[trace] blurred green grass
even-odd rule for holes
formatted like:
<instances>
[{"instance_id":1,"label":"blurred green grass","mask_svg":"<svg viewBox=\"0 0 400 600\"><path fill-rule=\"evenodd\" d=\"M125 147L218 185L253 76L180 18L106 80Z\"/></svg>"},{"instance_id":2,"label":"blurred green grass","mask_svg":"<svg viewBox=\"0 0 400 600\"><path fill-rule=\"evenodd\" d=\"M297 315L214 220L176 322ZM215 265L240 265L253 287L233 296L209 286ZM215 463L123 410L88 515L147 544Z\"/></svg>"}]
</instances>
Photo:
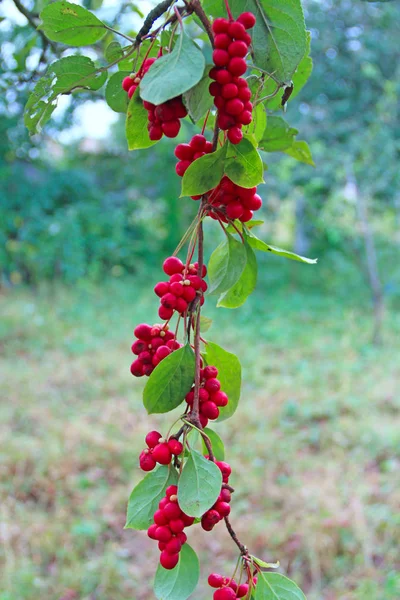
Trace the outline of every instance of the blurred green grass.
<instances>
[{"instance_id":1,"label":"blurred green grass","mask_svg":"<svg viewBox=\"0 0 400 600\"><path fill-rule=\"evenodd\" d=\"M234 418L215 427L226 441L227 459L233 466L232 484L236 489L231 517L239 534L256 555L271 561L279 559L283 570L307 590L309 600L394 600L400 597L398 554L400 538L399 492L400 432L398 421L400 370L400 313L389 305L385 318L383 347L371 346L371 309L355 271L335 278L323 265L313 269L266 258L259 288L247 304L237 311L211 308L214 302L210 297L204 314L218 320L206 335L239 355L245 370L241 404ZM144 532L124 531L126 501L133 485L141 478L136 460L149 427L165 429L173 416L148 418L141 404L142 381L133 379L129 372L132 329L140 320L157 321L151 289L158 273L143 272L135 279L105 282L100 286L82 282L73 287L57 285L31 289L19 288L0 295L0 374L3 401L0 410L1 567L3 571L0 600L109 600L151 600L151 582L159 554ZM202 600L212 596L204 581L212 569L229 573L235 561L235 550L221 525L211 536L193 527L189 539L202 560L202 583L192 598Z\"/></svg>"}]
</instances>

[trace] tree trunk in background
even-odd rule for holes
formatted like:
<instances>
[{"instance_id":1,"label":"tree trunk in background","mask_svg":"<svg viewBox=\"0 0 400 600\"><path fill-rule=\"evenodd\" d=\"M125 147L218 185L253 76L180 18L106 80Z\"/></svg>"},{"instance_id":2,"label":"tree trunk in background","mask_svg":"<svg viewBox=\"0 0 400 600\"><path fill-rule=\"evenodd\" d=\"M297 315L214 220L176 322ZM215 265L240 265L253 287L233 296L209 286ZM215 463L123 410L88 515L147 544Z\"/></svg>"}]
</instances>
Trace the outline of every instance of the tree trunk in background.
<instances>
[{"instance_id":1,"label":"tree trunk in background","mask_svg":"<svg viewBox=\"0 0 400 600\"><path fill-rule=\"evenodd\" d=\"M301 255L306 256L309 250L310 245L310 241L308 237L307 226L306 213L305 215L306 202L305 198L303 194L296 195L295 208L295 229L294 248L294 252Z\"/></svg>"}]
</instances>

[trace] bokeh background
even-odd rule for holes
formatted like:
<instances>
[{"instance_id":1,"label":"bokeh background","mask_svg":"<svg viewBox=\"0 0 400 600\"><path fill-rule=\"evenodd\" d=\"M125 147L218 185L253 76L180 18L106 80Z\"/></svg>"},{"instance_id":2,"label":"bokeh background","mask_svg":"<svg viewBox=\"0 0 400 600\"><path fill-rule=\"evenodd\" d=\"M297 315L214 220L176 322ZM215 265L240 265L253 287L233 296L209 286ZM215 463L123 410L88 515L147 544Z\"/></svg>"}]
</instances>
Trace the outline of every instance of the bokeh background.
<instances>
[{"instance_id":1,"label":"bokeh background","mask_svg":"<svg viewBox=\"0 0 400 600\"><path fill-rule=\"evenodd\" d=\"M399 558L400 520L399 468L400 464L399 392L400 382L400 177L399 172L400 2L371 3L360 0L305 0L306 20L312 34L313 76L288 110L287 118L311 147L317 168L298 163L283 154L269 155L260 238L319 260L317 267L262 255L258 290L239 310L216 309L210 297L204 313L215 320L208 337L237 352L245 369L242 401L234 418L215 427L226 440L234 487L233 522L255 555L274 561L303 587L310 600L395 600L400 598ZM29 140L21 116L40 53L37 36L11 0L0 3L1 68L0 85L0 376L2 401L0 411L0 600L149 600L158 551L144 533L123 529L128 494L141 477L136 460L148 428L165 428L165 417L147 417L141 403L142 382L129 375L131 334L136 323L157 321L152 287L160 277L162 258L172 252L197 208L191 200L179 198L179 182L174 171L173 142L165 139L150 152L127 153L123 120L109 110L99 95L65 97L44 133ZM211 569L229 573L236 553L222 525L211 536L199 530L189 533L202 562L202 583L192 598L204 600L212 595L204 582ZM125 31L135 30L140 20L130 3L95 1L82 4L100 9L100 15ZM216 225L207 224L207 256L216 245ZM185 141L192 132L188 124L178 138ZM34 11L44 3L25 2ZM138 2L144 13L150 5Z\"/></svg>"}]
</instances>

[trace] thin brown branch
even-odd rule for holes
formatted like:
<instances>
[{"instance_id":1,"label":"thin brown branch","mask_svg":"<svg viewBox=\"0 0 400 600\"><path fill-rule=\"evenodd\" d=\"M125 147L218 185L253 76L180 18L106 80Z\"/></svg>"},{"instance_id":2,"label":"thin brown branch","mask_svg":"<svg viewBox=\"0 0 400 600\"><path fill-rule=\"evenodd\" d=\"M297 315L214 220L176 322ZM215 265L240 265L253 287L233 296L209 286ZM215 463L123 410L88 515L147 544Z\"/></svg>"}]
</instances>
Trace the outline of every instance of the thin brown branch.
<instances>
[{"instance_id":1,"label":"thin brown branch","mask_svg":"<svg viewBox=\"0 0 400 600\"><path fill-rule=\"evenodd\" d=\"M214 47L214 37L210 21L205 13L199 0L192 0L186 5L194 12L201 22L210 40L212 46Z\"/></svg>"},{"instance_id":2,"label":"thin brown branch","mask_svg":"<svg viewBox=\"0 0 400 600\"><path fill-rule=\"evenodd\" d=\"M248 556L248 550L245 545L241 543L231 525L230 521L228 517L224 517L225 523L228 531L231 537L235 543L238 547L243 557L244 556Z\"/></svg>"}]
</instances>

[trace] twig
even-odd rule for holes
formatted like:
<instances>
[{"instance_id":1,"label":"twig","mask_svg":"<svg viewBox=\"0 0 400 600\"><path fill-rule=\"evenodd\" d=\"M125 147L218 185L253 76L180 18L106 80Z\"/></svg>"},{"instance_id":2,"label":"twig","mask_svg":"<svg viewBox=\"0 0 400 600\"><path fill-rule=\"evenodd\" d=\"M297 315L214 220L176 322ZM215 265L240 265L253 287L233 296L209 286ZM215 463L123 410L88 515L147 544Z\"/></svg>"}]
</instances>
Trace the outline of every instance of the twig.
<instances>
[{"instance_id":1,"label":"twig","mask_svg":"<svg viewBox=\"0 0 400 600\"><path fill-rule=\"evenodd\" d=\"M228 517L224 517L225 523L228 531L231 537L238 547L240 551L242 556L248 556L248 549L241 543L232 527Z\"/></svg>"},{"instance_id":2,"label":"twig","mask_svg":"<svg viewBox=\"0 0 400 600\"><path fill-rule=\"evenodd\" d=\"M187 5L189 9L190 9L194 12L201 22L210 40L212 46L214 47L214 37L210 21L205 13L199 0L191 0Z\"/></svg>"}]
</instances>

